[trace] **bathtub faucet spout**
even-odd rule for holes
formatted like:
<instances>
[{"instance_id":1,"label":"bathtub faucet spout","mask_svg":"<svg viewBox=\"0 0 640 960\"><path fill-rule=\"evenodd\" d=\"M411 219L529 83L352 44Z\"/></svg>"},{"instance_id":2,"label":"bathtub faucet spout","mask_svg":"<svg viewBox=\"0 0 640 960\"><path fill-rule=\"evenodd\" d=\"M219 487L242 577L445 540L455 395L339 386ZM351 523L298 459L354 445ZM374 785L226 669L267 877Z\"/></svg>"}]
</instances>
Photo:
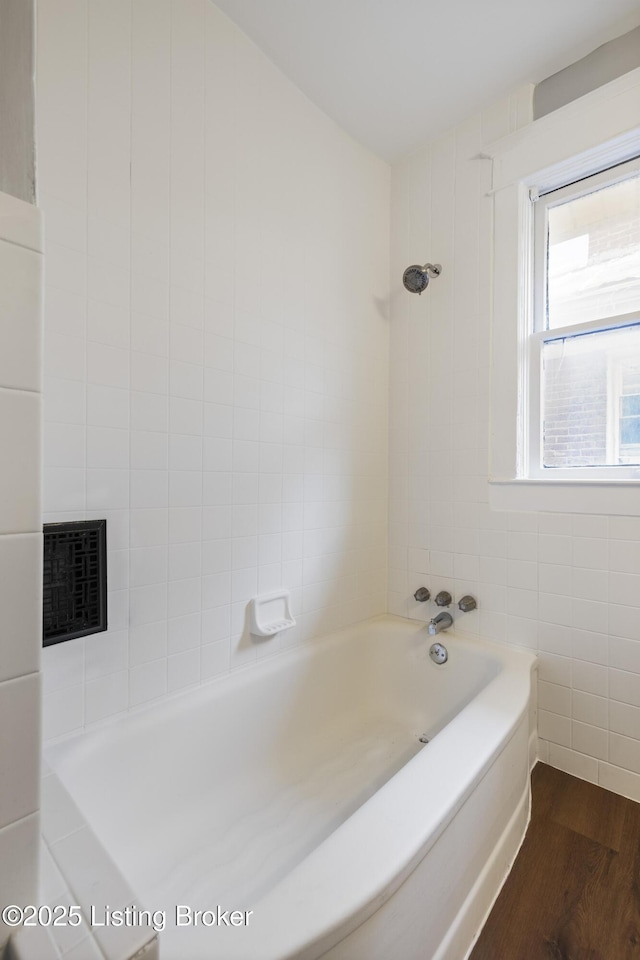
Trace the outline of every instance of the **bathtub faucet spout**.
<instances>
[{"instance_id":1,"label":"bathtub faucet spout","mask_svg":"<svg viewBox=\"0 0 640 960\"><path fill-rule=\"evenodd\" d=\"M453 618L448 612L443 612L428 622L428 632L430 636L434 636L441 632L450 628L453 624Z\"/></svg>"}]
</instances>

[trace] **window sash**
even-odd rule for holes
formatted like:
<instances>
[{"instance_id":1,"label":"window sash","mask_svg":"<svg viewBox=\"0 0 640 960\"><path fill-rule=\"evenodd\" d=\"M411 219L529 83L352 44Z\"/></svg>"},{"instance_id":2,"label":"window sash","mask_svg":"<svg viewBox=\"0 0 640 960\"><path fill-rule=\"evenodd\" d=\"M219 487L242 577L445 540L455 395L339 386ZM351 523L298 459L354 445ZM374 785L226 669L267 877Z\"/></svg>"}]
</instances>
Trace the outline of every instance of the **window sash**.
<instances>
[{"instance_id":1,"label":"window sash","mask_svg":"<svg viewBox=\"0 0 640 960\"><path fill-rule=\"evenodd\" d=\"M545 344L595 333L605 333L614 330L640 325L640 312L609 318L605 323L595 322L548 331L539 331L529 336L529 412L528 423L529 429L528 462L525 466L525 475L532 478L577 479L637 479L640 474L640 467L636 464L613 464L584 467L557 467L545 466L543 461L542 372L542 355ZM607 432L609 457L613 457L619 446L619 423L611 405L621 395L619 390L611 393L607 410L609 422Z\"/></svg>"},{"instance_id":2,"label":"window sash","mask_svg":"<svg viewBox=\"0 0 640 960\"><path fill-rule=\"evenodd\" d=\"M548 214L549 209L568 201L574 200L628 179L640 170L640 156L570 184L540 194L536 191L530 192L530 199L534 206L533 225L534 232L533 245L533 276L534 292L533 315L533 332L546 331L547 270ZM554 335L572 327L577 330L584 325L575 324L564 327L553 328ZM599 325L608 323L609 318L596 319L594 329L599 329Z\"/></svg>"}]
</instances>

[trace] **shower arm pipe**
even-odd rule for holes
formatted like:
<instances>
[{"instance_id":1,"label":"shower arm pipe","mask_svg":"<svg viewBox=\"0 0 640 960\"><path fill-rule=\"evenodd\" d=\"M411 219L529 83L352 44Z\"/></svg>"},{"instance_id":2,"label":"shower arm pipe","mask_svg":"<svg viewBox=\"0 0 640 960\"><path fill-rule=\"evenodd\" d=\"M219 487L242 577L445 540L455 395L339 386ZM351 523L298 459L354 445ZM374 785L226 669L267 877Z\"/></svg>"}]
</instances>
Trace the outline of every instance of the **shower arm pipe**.
<instances>
[{"instance_id":1,"label":"shower arm pipe","mask_svg":"<svg viewBox=\"0 0 640 960\"><path fill-rule=\"evenodd\" d=\"M421 270L429 274L432 278L438 277L440 275L442 268L440 264L425 263Z\"/></svg>"}]
</instances>

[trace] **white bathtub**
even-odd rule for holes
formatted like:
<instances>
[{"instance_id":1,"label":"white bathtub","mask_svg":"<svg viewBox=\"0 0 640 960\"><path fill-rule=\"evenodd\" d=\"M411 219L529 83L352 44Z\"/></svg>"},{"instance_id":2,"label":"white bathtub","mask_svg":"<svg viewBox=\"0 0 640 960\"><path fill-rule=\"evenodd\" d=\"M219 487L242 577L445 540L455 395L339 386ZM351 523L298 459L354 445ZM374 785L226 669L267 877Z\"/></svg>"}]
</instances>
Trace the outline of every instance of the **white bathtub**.
<instances>
[{"instance_id":1,"label":"white bathtub","mask_svg":"<svg viewBox=\"0 0 640 960\"><path fill-rule=\"evenodd\" d=\"M449 662L438 667L427 657L431 641L423 624L384 616L321 640L48 749L46 758L135 892L138 907L166 912L167 926L160 934L160 960L312 960L463 960L518 850L528 819L532 655L446 633L437 638L448 646ZM176 907L252 911L246 926L175 926ZM423 733L433 740L424 746L418 739Z\"/></svg>"}]
</instances>

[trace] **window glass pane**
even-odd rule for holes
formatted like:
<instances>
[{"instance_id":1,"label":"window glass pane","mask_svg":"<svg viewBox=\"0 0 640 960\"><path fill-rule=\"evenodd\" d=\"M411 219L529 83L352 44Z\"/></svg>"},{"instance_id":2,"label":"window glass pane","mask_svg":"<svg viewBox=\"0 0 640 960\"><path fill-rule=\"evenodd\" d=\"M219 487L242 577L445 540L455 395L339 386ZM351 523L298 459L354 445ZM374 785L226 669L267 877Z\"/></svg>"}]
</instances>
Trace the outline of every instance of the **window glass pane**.
<instances>
[{"instance_id":1,"label":"window glass pane","mask_svg":"<svg viewBox=\"0 0 640 960\"><path fill-rule=\"evenodd\" d=\"M630 178L548 209L548 229L547 325L549 329L634 312L640 309L640 173Z\"/></svg>"},{"instance_id":2,"label":"window glass pane","mask_svg":"<svg viewBox=\"0 0 640 960\"><path fill-rule=\"evenodd\" d=\"M621 421L620 428L620 441L622 446L636 446L640 445L640 417L634 418L625 418Z\"/></svg>"},{"instance_id":3,"label":"window glass pane","mask_svg":"<svg viewBox=\"0 0 640 960\"><path fill-rule=\"evenodd\" d=\"M543 462L545 467L581 467L632 464L640 464L640 323L632 326L580 336L569 337L544 343L542 353L542 384Z\"/></svg>"},{"instance_id":4,"label":"window glass pane","mask_svg":"<svg viewBox=\"0 0 640 960\"><path fill-rule=\"evenodd\" d=\"M621 417L627 417L640 416L640 395L636 394L632 394L628 395L623 395L621 399Z\"/></svg>"}]
</instances>

